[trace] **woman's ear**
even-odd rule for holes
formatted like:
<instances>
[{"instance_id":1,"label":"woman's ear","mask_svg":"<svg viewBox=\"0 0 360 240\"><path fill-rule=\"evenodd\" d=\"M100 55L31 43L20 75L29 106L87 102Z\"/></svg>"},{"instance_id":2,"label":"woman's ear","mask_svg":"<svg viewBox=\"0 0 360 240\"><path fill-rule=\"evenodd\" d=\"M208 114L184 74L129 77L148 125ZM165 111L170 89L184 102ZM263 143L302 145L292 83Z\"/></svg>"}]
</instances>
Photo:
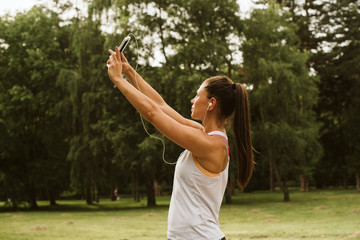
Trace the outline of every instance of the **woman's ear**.
<instances>
[{"instance_id":1,"label":"woman's ear","mask_svg":"<svg viewBox=\"0 0 360 240\"><path fill-rule=\"evenodd\" d=\"M208 106L208 110L211 110L215 108L217 101L216 103L216 98L212 97L210 100L210 102Z\"/></svg>"}]
</instances>

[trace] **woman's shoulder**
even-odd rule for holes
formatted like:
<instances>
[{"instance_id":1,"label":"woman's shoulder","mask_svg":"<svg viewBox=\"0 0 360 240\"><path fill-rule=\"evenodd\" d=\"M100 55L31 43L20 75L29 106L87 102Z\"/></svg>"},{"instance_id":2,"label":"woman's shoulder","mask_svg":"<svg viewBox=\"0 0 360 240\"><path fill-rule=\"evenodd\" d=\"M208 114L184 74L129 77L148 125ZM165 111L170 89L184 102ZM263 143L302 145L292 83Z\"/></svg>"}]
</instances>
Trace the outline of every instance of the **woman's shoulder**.
<instances>
[{"instance_id":1,"label":"woman's shoulder","mask_svg":"<svg viewBox=\"0 0 360 240\"><path fill-rule=\"evenodd\" d=\"M227 133L223 133L225 132L219 130L215 130L215 131L210 132L207 134L211 136L215 135L219 135L226 139L227 141L228 138L226 134Z\"/></svg>"}]
</instances>

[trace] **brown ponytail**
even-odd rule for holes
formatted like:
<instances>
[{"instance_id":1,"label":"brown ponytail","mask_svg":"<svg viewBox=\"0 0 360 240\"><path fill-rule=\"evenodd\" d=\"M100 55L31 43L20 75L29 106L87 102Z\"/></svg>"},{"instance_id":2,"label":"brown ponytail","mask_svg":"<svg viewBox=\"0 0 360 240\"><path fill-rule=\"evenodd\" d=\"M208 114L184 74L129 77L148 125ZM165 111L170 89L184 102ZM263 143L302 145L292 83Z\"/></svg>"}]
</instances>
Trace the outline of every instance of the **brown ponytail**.
<instances>
[{"instance_id":1,"label":"brown ponytail","mask_svg":"<svg viewBox=\"0 0 360 240\"><path fill-rule=\"evenodd\" d=\"M233 127L234 134L236 141L237 151L238 165L238 183L243 190L248 183L252 175L254 166L253 148L252 145L250 124L250 120L249 103L247 93L245 88L240 84L235 83L235 105Z\"/></svg>"},{"instance_id":2,"label":"brown ponytail","mask_svg":"<svg viewBox=\"0 0 360 240\"><path fill-rule=\"evenodd\" d=\"M254 166L254 160L250 126L250 117L248 96L245 88L241 84L233 83L227 76L217 76L206 79L207 86L205 87L208 93L208 98L215 97L219 103L220 107L220 118L226 119L234 113L233 127L234 135L236 142L238 165L238 183L243 190L251 178Z\"/></svg>"}]
</instances>

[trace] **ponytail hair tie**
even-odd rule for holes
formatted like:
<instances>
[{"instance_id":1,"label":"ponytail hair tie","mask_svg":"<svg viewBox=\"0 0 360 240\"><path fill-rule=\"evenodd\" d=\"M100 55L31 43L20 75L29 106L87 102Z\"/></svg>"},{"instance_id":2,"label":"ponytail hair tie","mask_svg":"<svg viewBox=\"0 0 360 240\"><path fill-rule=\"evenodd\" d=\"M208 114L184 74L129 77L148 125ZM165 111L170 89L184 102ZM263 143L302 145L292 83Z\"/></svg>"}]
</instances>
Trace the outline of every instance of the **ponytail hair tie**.
<instances>
[{"instance_id":1,"label":"ponytail hair tie","mask_svg":"<svg viewBox=\"0 0 360 240\"><path fill-rule=\"evenodd\" d=\"M236 88L236 83L233 83L231 87L233 87L231 88L235 90Z\"/></svg>"}]
</instances>

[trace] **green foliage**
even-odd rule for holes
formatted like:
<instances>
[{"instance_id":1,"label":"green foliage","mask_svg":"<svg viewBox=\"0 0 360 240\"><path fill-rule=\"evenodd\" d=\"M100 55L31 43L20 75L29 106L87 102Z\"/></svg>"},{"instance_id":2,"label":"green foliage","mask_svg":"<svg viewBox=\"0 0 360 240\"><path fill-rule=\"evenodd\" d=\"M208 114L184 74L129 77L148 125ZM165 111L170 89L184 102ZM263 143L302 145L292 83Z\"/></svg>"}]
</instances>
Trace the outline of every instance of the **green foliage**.
<instances>
[{"instance_id":1,"label":"green foliage","mask_svg":"<svg viewBox=\"0 0 360 240\"><path fill-rule=\"evenodd\" d=\"M279 184L286 185L287 180L297 180L293 177L303 173L310 174L309 170L319 158L321 154L321 148L317 142L319 125L316 121L313 109L317 99L316 78L310 76L306 66L307 54L299 51L297 46L298 42L296 35L296 25L286 21L288 13L275 3L270 3L267 9L257 9L252 12L250 19L246 21L245 36L247 41L243 45L244 65L248 70L247 83L251 85L253 89L250 93L250 99L253 115L254 138L255 146L261 152L260 162L268 161L273 167Z\"/></svg>"},{"instance_id":2,"label":"green foliage","mask_svg":"<svg viewBox=\"0 0 360 240\"><path fill-rule=\"evenodd\" d=\"M145 63L138 70L145 80L158 91L169 105L173 107L185 117L189 117L191 106L190 102L201 83L209 76L216 74L224 74L223 69L231 68L232 53L229 48L232 36L240 33L242 24L238 16L238 6L236 1L230 1L222 2L211 0L207 1L129 1L125 3L121 1L113 2L119 13L115 18L116 25L123 30L122 34L109 35L107 42L118 42L124 34L130 32L136 35L140 48L135 50L140 54L140 61ZM171 176L173 171L173 166L164 166L161 157L162 146L159 141L149 138L139 145L138 153L131 154L140 157L142 161L131 158L131 161L140 161L136 164L144 174L145 180L153 174L158 182L165 182L171 186L172 182ZM166 147L165 158L170 162L175 162L181 149L165 139ZM134 44L124 52L131 64L137 61L134 51ZM157 62L161 67L150 67L155 65L154 51L158 47L164 58L164 62ZM136 128L136 136L140 139L146 137L142 128ZM131 125L139 120L133 118ZM134 17L130 24L129 15ZM150 126L150 133L156 132ZM134 149L134 145L129 145L129 149ZM139 41L142 39L150 39L150 41Z\"/></svg>"},{"instance_id":3,"label":"green foliage","mask_svg":"<svg viewBox=\"0 0 360 240\"><path fill-rule=\"evenodd\" d=\"M107 105L112 90L106 84L107 78L104 64L106 57L105 52L98 54L99 49L102 49L105 41L100 31L100 24L88 19L82 22L75 21L72 25L72 38L69 50L76 56L70 64L62 69L57 79L57 84L64 92L63 98L58 104L58 108L64 111L64 115L69 117L72 124L70 125L71 133L69 136L69 144L70 148L67 158L71 163L71 177L72 187L81 193L84 194L88 203L92 203L93 200L98 200L98 186L106 173L102 171L101 165L108 166L108 160L109 154L106 154L107 146L110 143L106 137L104 129L99 128L99 121L106 122L102 117L108 112Z\"/></svg>"},{"instance_id":4,"label":"green foliage","mask_svg":"<svg viewBox=\"0 0 360 240\"><path fill-rule=\"evenodd\" d=\"M360 60L359 56L360 50L359 40L360 34L359 25L360 15L358 10L360 5L359 1L347 0L349 1L328 2L324 2L315 6L319 13L319 20L317 24L320 34L316 40L321 47L317 53L313 58L314 66L320 77L320 96L318 108L318 113L321 120L324 124L322 131L322 145L324 146L325 154L317 169L318 186L323 186L329 183L335 185L343 183L346 187L350 178L354 176L354 173L360 174L359 152L358 148L360 141L358 124L360 107L359 103L360 81ZM329 172L321 169L331 169Z\"/></svg>"},{"instance_id":5,"label":"green foliage","mask_svg":"<svg viewBox=\"0 0 360 240\"><path fill-rule=\"evenodd\" d=\"M1 183L1 198L10 198L14 207L22 201L28 201L32 207L36 207L36 195L40 192L44 192L51 200L66 187L66 165L63 161L63 145L59 125L59 121L54 110L58 95L55 86L55 79L62 63L63 53L60 47L60 39L63 33L59 25L59 19L53 12L39 7L35 7L26 14L19 14L13 19L8 16L3 18L1 22L1 38L3 42L1 46L1 65L0 70L1 88L0 117L4 134L1 134L2 142L6 142L4 149L1 149L1 169L3 176ZM62 170L57 172L60 165ZM56 143L56 139L61 140Z\"/></svg>"},{"instance_id":6,"label":"green foliage","mask_svg":"<svg viewBox=\"0 0 360 240\"><path fill-rule=\"evenodd\" d=\"M191 100L200 84L209 76L225 74L237 82L244 82L249 87L255 147L259 152L255 174L248 190L268 187L269 164L274 165L281 181L298 182L297 177L300 173L311 178L314 172L317 186L325 185L323 178L337 185L340 175L352 177L359 171L359 90L359 24L358 1L322 2L305 1L302 8L298 1L283 1L281 6L270 2L267 8L254 10L249 20L241 21L238 1L194 0L187 1L161 0L132 0L102 1L88 1L88 17L82 16L80 10L73 19L64 19L64 13L72 10L72 5L67 2L54 1L53 10L42 7L35 7L29 11L12 16L2 16L0 20L0 200L11 199L10 208L25 203L35 208L37 199L49 199L53 205L64 189L91 203L98 201L100 195L114 197L114 188L123 193L132 193L135 200L140 201L140 195L146 192L150 204L156 204L153 188L153 180L161 184L170 193L174 168L161 162L163 146L160 141L152 139L145 133L138 114L108 79L106 71L107 50L119 44L122 38L131 32L137 37L138 49L134 37L124 53L133 66L139 63L138 71L163 97L167 103L185 117L190 117ZM164 138L166 148L165 159L174 163L182 149ZM244 67L234 65L235 51L239 48L240 40L244 40L242 48ZM163 138L150 124L144 123L149 132ZM231 176L235 176L236 168L235 161L231 161ZM321 146L318 140L320 126L322 135ZM328 42L331 50L325 51L323 47ZM317 117L313 111L318 101ZM113 34L102 32L114 28ZM315 74L308 73L310 68L315 69ZM322 158L322 144L325 150Z\"/></svg>"}]
</instances>

